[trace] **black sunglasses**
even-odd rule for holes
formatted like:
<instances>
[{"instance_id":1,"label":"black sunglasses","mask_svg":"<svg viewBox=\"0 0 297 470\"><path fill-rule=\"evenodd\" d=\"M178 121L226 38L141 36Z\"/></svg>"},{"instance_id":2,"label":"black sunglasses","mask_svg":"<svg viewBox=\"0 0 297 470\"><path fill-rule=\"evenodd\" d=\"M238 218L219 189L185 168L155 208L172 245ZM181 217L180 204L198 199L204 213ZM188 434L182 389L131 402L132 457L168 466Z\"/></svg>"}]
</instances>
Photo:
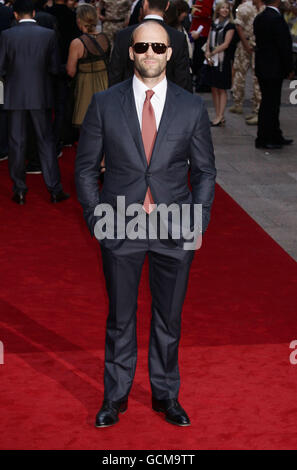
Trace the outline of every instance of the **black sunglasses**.
<instances>
[{"instance_id":1,"label":"black sunglasses","mask_svg":"<svg viewBox=\"0 0 297 470\"><path fill-rule=\"evenodd\" d=\"M151 46L154 53L159 54L164 54L169 46L168 46L163 43L140 42L136 42L132 47L135 53L140 54L146 53L148 50L149 46Z\"/></svg>"}]
</instances>

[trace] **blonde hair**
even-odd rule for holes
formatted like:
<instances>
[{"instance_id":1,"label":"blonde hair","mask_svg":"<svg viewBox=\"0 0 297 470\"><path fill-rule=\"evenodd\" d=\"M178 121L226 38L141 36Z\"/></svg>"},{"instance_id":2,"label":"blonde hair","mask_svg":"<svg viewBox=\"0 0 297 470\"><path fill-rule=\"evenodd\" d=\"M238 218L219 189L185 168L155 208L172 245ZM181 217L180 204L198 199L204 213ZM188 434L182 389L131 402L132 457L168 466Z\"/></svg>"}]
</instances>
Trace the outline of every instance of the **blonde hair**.
<instances>
[{"instance_id":1,"label":"blonde hair","mask_svg":"<svg viewBox=\"0 0 297 470\"><path fill-rule=\"evenodd\" d=\"M227 1L224 0L219 2L215 5L214 15L213 13L213 20L216 20L219 16L219 11L222 7L224 5L228 5L229 11L229 21L232 22L234 21L232 12L232 8L231 4Z\"/></svg>"},{"instance_id":2,"label":"blonde hair","mask_svg":"<svg viewBox=\"0 0 297 470\"><path fill-rule=\"evenodd\" d=\"M80 23L87 28L88 32L89 33L90 33L95 30L98 21L98 17L96 8L93 6L89 4L81 4L77 7L76 11L77 19L79 19Z\"/></svg>"}]
</instances>

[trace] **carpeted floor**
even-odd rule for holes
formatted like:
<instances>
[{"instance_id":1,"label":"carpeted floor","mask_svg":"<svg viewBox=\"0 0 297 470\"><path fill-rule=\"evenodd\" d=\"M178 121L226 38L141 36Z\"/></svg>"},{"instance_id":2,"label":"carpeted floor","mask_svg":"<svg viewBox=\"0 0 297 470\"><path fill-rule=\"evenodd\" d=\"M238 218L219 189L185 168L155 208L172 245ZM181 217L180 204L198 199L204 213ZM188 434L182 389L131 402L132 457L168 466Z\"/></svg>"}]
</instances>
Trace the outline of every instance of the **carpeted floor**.
<instances>
[{"instance_id":1,"label":"carpeted floor","mask_svg":"<svg viewBox=\"0 0 297 470\"><path fill-rule=\"evenodd\" d=\"M150 297L146 265L143 272L139 296L138 325L138 362L127 413L120 416L120 422L113 428L95 429L93 420L102 402L105 323L107 312L107 300L97 241L91 239L75 196L73 178L74 156L72 149L66 149L60 162L65 190L71 192L72 198L63 204L51 205L41 176L28 176L27 205L20 207L10 201L11 188L6 161L0 164L1 275L0 292L0 339L4 345L4 364L0 366L0 449L297 449L296 421L297 417L297 366L290 363L290 342L297 338L297 265L221 188L217 187L212 219L201 249L195 254L183 316L180 356L181 388L180 401L191 418L192 426L183 429L166 423L162 416L151 411L147 361L150 314Z\"/></svg>"}]
</instances>

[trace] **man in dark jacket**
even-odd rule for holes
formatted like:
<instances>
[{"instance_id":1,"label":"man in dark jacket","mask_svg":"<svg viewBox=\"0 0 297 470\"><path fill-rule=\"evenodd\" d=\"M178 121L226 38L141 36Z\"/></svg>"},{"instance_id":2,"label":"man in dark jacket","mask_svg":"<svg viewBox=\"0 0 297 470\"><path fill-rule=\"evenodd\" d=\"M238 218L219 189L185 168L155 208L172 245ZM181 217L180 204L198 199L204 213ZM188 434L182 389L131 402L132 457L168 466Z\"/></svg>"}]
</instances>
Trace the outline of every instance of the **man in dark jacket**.
<instances>
[{"instance_id":1,"label":"man in dark jacket","mask_svg":"<svg viewBox=\"0 0 297 470\"><path fill-rule=\"evenodd\" d=\"M262 98L258 116L258 134L255 142L256 148L278 149L285 145L291 144L293 140L284 138L280 129L279 116L281 100L281 92L283 79L289 77L293 70L292 55L292 42L288 26L281 14L278 8L280 4L280 0L263 0L267 7L263 12L256 16L254 23L254 31L256 39L255 64L255 73L258 79L261 91Z\"/></svg>"},{"instance_id":2,"label":"man in dark jacket","mask_svg":"<svg viewBox=\"0 0 297 470\"><path fill-rule=\"evenodd\" d=\"M9 113L9 163L10 175L14 183L13 189L14 193L13 201L19 204L24 204L27 190L25 179L25 159L26 121L27 114L30 114L35 129L44 180L51 195L51 201L54 203L62 201L69 197L62 189L53 133L52 128L52 115L53 99L51 75L57 74L60 66L56 35L54 31L38 26L33 18L34 14L33 4L31 0L16 0L14 4L14 15L19 24L1 33L0 41L0 76L4 76L5 80L4 89L4 107Z\"/></svg>"},{"instance_id":3,"label":"man in dark jacket","mask_svg":"<svg viewBox=\"0 0 297 470\"><path fill-rule=\"evenodd\" d=\"M0 93L0 161L7 160L8 156L8 137L7 139L8 130L7 111L3 110L3 103L1 98L3 93ZM13 19L13 14L12 9L6 6L0 2L0 34L4 30L10 27L11 23ZM3 91L3 85L0 79L1 92Z\"/></svg>"}]
</instances>

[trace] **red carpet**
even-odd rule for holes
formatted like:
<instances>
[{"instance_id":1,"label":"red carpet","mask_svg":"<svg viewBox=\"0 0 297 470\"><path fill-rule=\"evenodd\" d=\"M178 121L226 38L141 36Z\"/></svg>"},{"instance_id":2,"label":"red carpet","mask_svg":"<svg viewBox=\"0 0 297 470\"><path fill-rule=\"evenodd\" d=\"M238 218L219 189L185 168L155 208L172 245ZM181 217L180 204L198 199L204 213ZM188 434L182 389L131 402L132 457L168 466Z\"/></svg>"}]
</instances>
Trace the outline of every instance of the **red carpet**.
<instances>
[{"instance_id":1,"label":"red carpet","mask_svg":"<svg viewBox=\"0 0 297 470\"><path fill-rule=\"evenodd\" d=\"M191 418L192 427L179 428L167 423L150 409L150 391L147 366L147 355L150 315L150 298L146 268L143 273L139 296L138 329L139 356L134 384L130 395L128 411L114 428L95 429L93 422L102 400L105 323L107 311L107 301L97 242L90 237L75 197L73 178L74 159L71 150L66 150L60 162L65 190L71 191L72 199L62 204L51 205L41 176L31 176L27 178L29 189L26 206L20 207L10 201L11 183L8 177L7 161L0 164L1 272L0 297L0 340L5 344L4 364L0 366L0 414L1 449L291 449L297 449L296 421L297 417L297 366L289 363L289 343L297 337L296 285L297 277L296 263L218 186L211 222L201 250L197 252L192 267L188 292L184 308L180 352L181 391L180 400Z\"/></svg>"}]
</instances>

